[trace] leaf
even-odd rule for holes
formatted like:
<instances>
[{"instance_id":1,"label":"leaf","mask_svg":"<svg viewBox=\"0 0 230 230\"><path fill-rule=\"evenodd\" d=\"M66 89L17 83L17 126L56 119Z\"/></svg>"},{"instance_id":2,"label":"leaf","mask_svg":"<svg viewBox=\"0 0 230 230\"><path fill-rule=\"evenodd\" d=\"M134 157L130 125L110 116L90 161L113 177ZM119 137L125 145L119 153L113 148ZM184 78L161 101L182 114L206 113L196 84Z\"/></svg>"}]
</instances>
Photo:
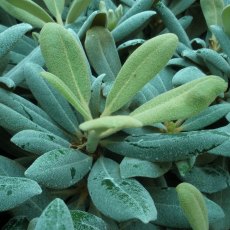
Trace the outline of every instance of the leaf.
<instances>
[{"instance_id":1,"label":"leaf","mask_svg":"<svg viewBox=\"0 0 230 230\"><path fill-rule=\"evenodd\" d=\"M85 107L85 108L82 106L80 101L66 84L59 78L51 73L47 72L43 72L42 71L41 76L49 82L70 104L83 116L85 120L89 120L91 119L91 115L88 106Z\"/></svg>"},{"instance_id":2,"label":"leaf","mask_svg":"<svg viewBox=\"0 0 230 230\"><path fill-rule=\"evenodd\" d=\"M90 62L93 67L98 75L105 74L106 74L105 78L103 78L107 81L111 81L114 80L118 73L121 67L121 63L118 54L114 40L110 32L106 28L99 26L95 26L88 30L86 34L85 45L86 52Z\"/></svg>"},{"instance_id":3,"label":"leaf","mask_svg":"<svg viewBox=\"0 0 230 230\"><path fill-rule=\"evenodd\" d=\"M125 157L121 162L120 165L120 169L121 177L123 178L138 177L142 177L157 178L163 175L171 168L172 164L167 162L165 163L156 163L138 159Z\"/></svg>"},{"instance_id":4,"label":"leaf","mask_svg":"<svg viewBox=\"0 0 230 230\"><path fill-rule=\"evenodd\" d=\"M46 13L46 11L42 9L39 5L34 2L30 0L19 0L21 1L15 0L1 0L0 2L0 6L7 12L14 17L20 20L21 21L28 23L35 27L41 28L46 24L44 23L52 22L53 20L50 16L50 15Z\"/></svg>"},{"instance_id":5,"label":"leaf","mask_svg":"<svg viewBox=\"0 0 230 230\"><path fill-rule=\"evenodd\" d=\"M0 41L1 45L0 50L0 58L2 58L10 51L14 48L17 43L22 37L25 33L32 29L32 26L28 24L24 23L22 23L10 27L1 33L0 34Z\"/></svg>"},{"instance_id":6,"label":"leaf","mask_svg":"<svg viewBox=\"0 0 230 230\"><path fill-rule=\"evenodd\" d=\"M58 198L54 200L48 205L39 218L36 225L35 230L74 230L74 228L72 220L69 209L68 208L62 200Z\"/></svg>"},{"instance_id":7,"label":"leaf","mask_svg":"<svg viewBox=\"0 0 230 230\"><path fill-rule=\"evenodd\" d=\"M203 196L198 189L194 186L188 183L183 182L185 183L180 183L176 188L180 204L186 217L191 225L192 229L197 230L207 230L209 229L208 218L208 212Z\"/></svg>"},{"instance_id":8,"label":"leaf","mask_svg":"<svg viewBox=\"0 0 230 230\"><path fill-rule=\"evenodd\" d=\"M177 37L172 34L164 34L151 39L146 42L136 50L132 53L120 70L113 86L108 96L106 102L106 106L103 115L108 115L116 111L132 99L133 96L150 80L164 67L174 52L177 44Z\"/></svg>"},{"instance_id":9,"label":"leaf","mask_svg":"<svg viewBox=\"0 0 230 230\"><path fill-rule=\"evenodd\" d=\"M28 219L26 217L22 216L16 216L12 218L0 229L5 230L20 230L27 229L28 223Z\"/></svg>"},{"instance_id":10,"label":"leaf","mask_svg":"<svg viewBox=\"0 0 230 230\"><path fill-rule=\"evenodd\" d=\"M72 221L73 219L74 228L75 230L79 229L84 230L106 230L107 228L107 226L105 222L100 218L96 216L89 213L78 210L73 210L75 211L71 211Z\"/></svg>"},{"instance_id":11,"label":"leaf","mask_svg":"<svg viewBox=\"0 0 230 230\"><path fill-rule=\"evenodd\" d=\"M48 85L48 84L44 79L40 77L40 73L45 70L38 65L31 63L27 63L24 67L26 82L33 95L40 105L49 115L54 120L62 127L69 132L73 134L77 134L78 128L78 122L74 113L68 102L61 96L59 92L55 91L55 89ZM53 103L46 103L50 101Z\"/></svg>"},{"instance_id":12,"label":"leaf","mask_svg":"<svg viewBox=\"0 0 230 230\"><path fill-rule=\"evenodd\" d=\"M179 203L178 197L175 188L167 187L169 188L163 188L161 189L156 187L152 189L151 193L152 197L154 197L155 204L158 212L158 216L157 220L153 223L155 223L159 225L177 229L184 228L188 228L190 227L188 222L184 215ZM221 219L224 217L224 213L220 206L215 203L209 199L205 198L205 203L208 210L208 216L209 224L216 222L216 221Z\"/></svg>"},{"instance_id":13,"label":"leaf","mask_svg":"<svg viewBox=\"0 0 230 230\"><path fill-rule=\"evenodd\" d=\"M179 129L185 131L189 131L201 129L217 121L228 113L230 112L230 107L228 103L224 104L219 104L211 106L206 109L200 113L188 119L181 125Z\"/></svg>"},{"instance_id":14,"label":"leaf","mask_svg":"<svg viewBox=\"0 0 230 230\"><path fill-rule=\"evenodd\" d=\"M53 0L43 0L49 10L52 14L53 16L57 17L57 16L62 14L64 8L65 2L65 0L57 0L59 1Z\"/></svg>"},{"instance_id":15,"label":"leaf","mask_svg":"<svg viewBox=\"0 0 230 230\"><path fill-rule=\"evenodd\" d=\"M91 1L92 0L74 0L71 5L69 10L68 13L66 21L67 24L70 24L74 22L88 6Z\"/></svg>"},{"instance_id":16,"label":"leaf","mask_svg":"<svg viewBox=\"0 0 230 230\"><path fill-rule=\"evenodd\" d=\"M150 125L154 123L173 120L180 119L184 119L192 116L198 113L207 107L218 95L226 90L227 85L225 81L219 77L215 76L207 76L190 82L169 91L154 98L133 111L130 115L139 120L145 125Z\"/></svg>"},{"instance_id":17,"label":"leaf","mask_svg":"<svg viewBox=\"0 0 230 230\"><path fill-rule=\"evenodd\" d=\"M222 0L201 0L200 3L201 8L207 24L209 28L212 25L220 25L221 27L222 22L221 17L221 13L224 7L224 1Z\"/></svg>"},{"instance_id":18,"label":"leaf","mask_svg":"<svg viewBox=\"0 0 230 230\"><path fill-rule=\"evenodd\" d=\"M25 201L36 195L40 194L42 191L39 185L34 181L26 178L20 177L16 177L0 176L0 194L1 200L0 207L0 211L5 211L13 208L19 205Z\"/></svg>"},{"instance_id":19,"label":"leaf","mask_svg":"<svg viewBox=\"0 0 230 230\"><path fill-rule=\"evenodd\" d=\"M114 38L115 42L119 42L129 37L131 37L135 34L141 31L146 25L150 20L156 13L155 11L143 11L145 12L138 13L124 21L112 30L112 34Z\"/></svg>"},{"instance_id":20,"label":"leaf","mask_svg":"<svg viewBox=\"0 0 230 230\"><path fill-rule=\"evenodd\" d=\"M209 165L202 167L193 167L192 170L185 174L185 176L181 179L184 181L193 185L202 192L207 193L213 193L218 192L228 187L230 183L230 176L228 172L221 167L219 166L212 165L208 166Z\"/></svg>"},{"instance_id":21,"label":"leaf","mask_svg":"<svg viewBox=\"0 0 230 230\"><path fill-rule=\"evenodd\" d=\"M195 131L193 132L173 134L161 134L157 133L138 135L132 135L125 137L120 136L115 138L108 138L100 142L102 146L111 151L124 156L136 158L156 162L168 162L182 160L195 156L203 152L208 151L213 148L220 145L229 138L227 134L211 131Z\"/></svg>"},{"instance_id":22,"label":"leaf","mask_svg":"<svg viewBox=\"0 0 230 230\"><path fill-rule=\"evenodd\" d=\"M62 149L53 150L46 153L41 156L35 160L31 166L27 169L25 173L26 177L32 178L47 187L56 189L67 188L75 184L80 180L87 174L91 167L92 163L92 157L90 157L80 151L76 149L64 148L60 148Z\"/></svg>"},{"instance_id":23,"label":"leaf","mask_svg":"<svg viewBox=\"0 0 230 230\"><path fill-rule=\"evenodd\" d=\"M162 230L162 227L154 224L150 222L151 223L145 224L139 221L135 220L132 221L126 222L121 224L121 229L124 230L141 230L139 229L144 230Z\"/></svg>"},{"instance_id":24,"label":"leaf","mask_svg":"<svg viewBox=\"0 0 230 230\"><path fill-rule=\"evenodd\" d=\"M88 180L88 185L89 193L94 204L100 212L101 212L105 215L110 217L117 221L124 221L135 218L140 220L144 223L148 223L150 221L155 220L157 215L154 203L149 194L141 184L137 181L133 179L122 179L119 172L119 166L116 162L106 158L100 157L94 165L89 175Z\"/></svg>"},{"instance_id":25,"label":"leaf","mask_svg":"<svg viewBox=\"0 0 230 230\"><path fill-rule=\"evenodd\" d=\"M119 115L115 116L107 116L91 120L80 124L79 128L84 131L96 130L103 129L116 129L120 130L125 128L136 127L142 127L142 123L137 120L132 118L133 117L122 115Z\"/></svg>"},{"instance_id":26,"label":"leaf","mask_svg":"<svg viewBox=\"0 0 230 230\"><path fill-rule=\"evenodd\" d=\"M0 155L0 175L3 176L19 177L23 177L24 175L24 171L25 171L23 167L18 163L17 162L5 157Z\"/></svg>"},{"instance_id":27,"label":"leaf","mask_svg":"<svg viewBox=\"0 0 230 230\"><path fill-rule=\"evenodd\" d=\"M87 113L87 120L91 118L89 110L88 105L90 98L90 79L91 75L88 63L83 49L80 44L80 41L77 41L75 37L62 26L54 23L47 23L43 28L40 34L40 44L42 53L49 71L53 74L57 76L60 80L64 82L71 92L80 101L80 105ZM62 50L62 52L59 51Z\"/></svg>"},{"instance_id":28,"label":"leaf","mask_svg":"<svg viewBox=\"0 0 230 230\"><path fill-rule=\"evenodd\" d=\"M230 28L229 24L230 16L230 5L228 5L225 7L224 8L221 15L222 19L223 27L225 32L229 37L230 35Z\"/></svg>"},{"instance_id":29,"label":"leaf","mask_svg":"<svg viewBox=\"0 0 230 230\"><path fill-rule=\"evenodd\" d=\"M53 134L32 130L24 130L19 132L11 138L11 141L18 146L23 149L34 154L42 155L46 152L60 148L66 147L66 148L70 146L69 142Z\"/></svg>"}]
</instances>

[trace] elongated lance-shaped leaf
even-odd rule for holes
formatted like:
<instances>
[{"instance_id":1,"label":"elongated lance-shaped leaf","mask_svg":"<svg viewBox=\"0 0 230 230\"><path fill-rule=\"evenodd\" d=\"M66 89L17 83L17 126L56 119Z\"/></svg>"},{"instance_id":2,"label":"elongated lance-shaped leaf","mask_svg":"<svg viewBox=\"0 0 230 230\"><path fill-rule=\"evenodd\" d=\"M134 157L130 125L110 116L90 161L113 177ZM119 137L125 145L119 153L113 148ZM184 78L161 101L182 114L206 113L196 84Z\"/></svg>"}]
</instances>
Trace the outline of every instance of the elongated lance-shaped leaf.
<instances>
[{"instance_id":1,"label":"elongated lance-shaped leaf","mask_svg":"<svg viewBox=\"0 0 230 230\"><path fill-rule=\"evenodd\" d=\"M29 0L19 0L21 1L15 0L1 0L0 2L0 6L7 12L14 17L24 22L26 22L34 26L35 27L41 28L46 24L44 23L53 22L53 20L51 16L43 9L37 4L33 1Z\"/></svg>"},{"instance_id":2,"label":"elongated lance-shaped leaf","mask_svg":"<svg viewBox=\"0 0 230 230\"><path fill-rule=\"evenodd\" d=\"M69 24L74 22L81 14L87 7L91 1L92 0L74 0L72 3L67 16L66 23Z\"/></svg>"},{"instance_id":3,"label":"elongated lance-shaped leaf","mask_svg":"<svg viewBox=\"0 0 230 230\"><path fill-rule=\"evenodd\" d=\"M57 17L57 16L62 14L64 8L65 2L65 0L43 0L49 10L52 14L53 16Z\"/></svg>"},{"instance_id":4,"label":"elongated lance-shaped leaf","mask_svg":"<svg viewBox=\"0 0 230 230\"><path fill-rule=\"evenodd\" d=\"M206 76L208 77L203 77L185 84L177 88L171 90L156 97L134 110L130 115L139 120L145 125L150 125L154 123L173 120L180 119L184 119L192 116L200 112L208 106L220 93L224 92L227 88L227 84L224 80L219 77L215 76Z\"/></svg>"},{"instance_id":5,"label":"elongated lance-shaped leaf","mask_svg":"<svg viewBox=\"0 0 230 230\"><path fill-rule=\"evenodd\" d=\"M224 1L222 0L201 0L200 3L201 8L207 24L208 26L208 27L212 25L220 25L222 24L221 19L221 13L224 7Z\"/></svg>"},{"instance_id":6,"label":"elongated lance-shaped leaf","mask_svg":"<svg viewBox=\"0 0 230 230\"><path fill-rule=\"evenodd\" d=\"M1 58L7 54L16 44L22 37L25 33L32 29L32 26L28 24L24 23L23 23L12 26L4 31L5 32L0 33L0 45L1 43L0 52L0 58Z\"/></svg>"},{"instance_id":7,"label":"elongated lance-shaped leaf","mask_svg":"<svg viewBox=\"0 0 230 230\"><path fill-rule=\"evenodd\" d=\"M183 183L179 184L176 188L180 204L184 212L184 213L188 220L193 230L209 230L208 213L206 206L203 196L197 188L191 184L187 183Z\"/></svg>"},{"instance_id":8,"label":"elongated lance-shaped leaf","mask_svg":"<svg viewBox=\"0 0 230 230\"><path fill-rule=\"evenodd\" d=\"M47 72L42 72L41 74L52 86L58 90L73 107L83 116L85 120L87 120L91 119L91 115L88 107L84 108L79 100L65 83L60 79L56 76L51 73Z\"/></svg>"},{"instance_id":9,"label":"elongated lance-shaped leaf","mask_svg":"<svg viewBox=\"0 0 230 230\"><path fill-rule=\"evenodd\" d=\"M222 23L223 23L224 30L226 33L227 34L230 36L230 27L229 23L230 19L230 5L226 6L223 10L221 15L222 19Z\"/></svg>"},{"instance_id":10,"label":"elongated lance-shaped leaf","mask_svg":"<svg viewBox=\"0 0 230 230\"><path fill-rule=\"evenodd\" d=\"M47 23L43 28L40 35L40 40L41 50L45 60L47 66L49 71L63 81L70 90L73 95L79 100L81 106L85 111L89 110L88 105L90 99L91 91L90 80L91 74L88 62L84 52L80 43L76 38L62 26L54 23ZM90 114L88 111L88 119L92 116Z\"/></svg>"},{"instance_id":11,"label":"elongated lance-shaped leaf","mask_svg":"<svg viewBox=\"0 0 230 230\"><path fill-rule=\"evenodd\" d=\"M119 129L135 127L142 127L142 123L138 120L130 116L120 115L116 115L118 116L108 116L99 118L82 123L79 127L81 130L85 131L94 130L111 129L111 128L115 129Z\"/></svg>"},{"instance_id":12,"label":"elongated lance-shaped leaf","mask_svg":"<svg viewBox=\"0 0 230 230\"><path fill-rule=\"evenodd\" d=\"M119 57L114 40L111 34L108 29L101 26L96 26L87 31L85 43L85 50L86 48L87 55L93 67L97 73L99 75L105 73L106 75L104 79L108 81L109 80L110 81L114 80L119 71L121 67L121 65Z\"/></svg>"},{"instance_id":13,"label":"elongated lance-shaped leaf","mask_svg":"<svg viewBox=\"0 0 230 230\"><path fill-rule=\"evenodd\" d=\"M114 84L107 98L106 102L105 109L102 115L108 115L120 109L124 105L131 100L132 97L149 81L164 67L170 58L173 54L177 45L178 38L173 34L164 34L149 40L132 53L123 66L119 72Z\"/></svg>"}]
</instances>

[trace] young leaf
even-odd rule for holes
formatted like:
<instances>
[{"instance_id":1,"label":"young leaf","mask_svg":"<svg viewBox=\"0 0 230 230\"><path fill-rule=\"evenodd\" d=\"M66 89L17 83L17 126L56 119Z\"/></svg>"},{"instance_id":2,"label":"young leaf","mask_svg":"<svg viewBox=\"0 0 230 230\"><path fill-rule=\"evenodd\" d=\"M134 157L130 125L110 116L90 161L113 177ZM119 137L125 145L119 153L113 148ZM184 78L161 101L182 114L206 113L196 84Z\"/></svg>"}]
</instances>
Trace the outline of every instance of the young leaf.
<instances>
[{"instance_id":1,"label":"young leaf","mask_svg":"<svg viewBox=\"0 0 230 230\"><path fill-rule=\"evenodd\" d=\"M203 196L198 189L194 186L188 183L180 183L176 188L180 204L184 212L184 213L188 220L193 230L209 230L208 211Z\"/></svg>"},{"instance_id":2,"label":"young leaf","mask_svg":"<svg viewBox=\"0 0 230 230\"><path fill-rule=\"evenodd\" d=\"M167 163L156 163L138 159L125 157L120 164L120 170L121 176L122 178L139 177L143 177L156 178L161 176L165 174L171 167L171 163L165 162Z\"/></svg>"},{"instance_id":3,"label":"young leaf","mask_svg":"<svg viewBox=\"0 0 230 230\"><path fill-rule=\"evenodd\" d=\"M21 177L16 177L0 176L0 194L1 200L0 207L0 211L5 211L13 208L27 200L36 195L40 194L42 191L39 185L35 181Z\"/></svg>"},{"instance_id":4,"label":"young leaf","mask_svg":"<svg viewBox=\"0 0 230 230\"><path fill-rule=\"evenodd\" d=\"M103 115L108 115L116 111L132 99L133 96L150 80L164 67L170 58L173 54L177 45L177 37L173 34L164 34L149 40L132 53L123 66L119 72L114 84L108 96L106 102L106 106Z\"/></svg>"},{"instance_id":5,"label":"young leaf","mask_svg":"<svg viewBox=\"0 0 230 230\"><path fill-rule=\"evenodd\" d=\"M230 5L227 5L223 10L221 15L222 17L222 21L224 29L224 30L229 37L230 35L230 27L229 23L230 17Z\"/></svg>"},{"instance_id":6,"label":"young leaf","mask_svg":"<svg viewBox=\"0 0 230 230\"><path fill-rule=\"evenodd\" d=\"M92 0L74 0L71 5L67 16L66 23L69 24L74 22L88 6L91 1Z\"/></svg>"},{"instance_id":7,"label":"young leaf","mask_svg":"<svg viewBox=\"0 0 230 230\"><path fill-rule=\"evenodd\" d=\"M220 145L226 141L229 140L229 136L223 133L207 131L196 131L192 132L187 132L175 134L161 134L157 133L145 134L140 134L132 135L125 137L120 136L115 138L111 137L101 141L101 145L113 152L124 156L136 158L156 162L166 162L182 160L195 156L205 151L208 151L213 148Z\"/></svg>"},{"instance_id":8,"label":"young leaf","mask_svg":"<svg viewBox=\"0 0 230 230\"><path fill-rule=\"evenodd\" d=\"M137 120L132 118L133 117L122 115L119 115L115 116L107 116L99 118L85 122L81 124L80 124L79 128L84 131L96 130L105 129L116 129L120 130L125 128L138 127L142 127L142 123Z\"/></svg>"},{"instance_id":9,"label":"young leaf","mask_svg":"<svg viewBox=\"0 0 230 230\"><path fill-rule=\"evenodd\" d=\"M52 16L51 18L50 15L46 13L46 11L42 9L39 5L34 2L30 0L19 0L21 1L15 0L1 0L0 2L0 6L7 12L14 17L24 22L26 22L34 26L35 27L42 28L45 24L49 22L53 22Z\"/></svg>"},{"instance_id":10,"label":"young leaf","mask_svg":"<svg viewBox=\"0 0 230 230\"><path fill-rule=\"evenodd\" d=\"M46 186L50 188L66 188L71 186L75 184L85 176L89 171L92 164L92 158L84 154L78 150L67 148L60 148L62 149L53 150L46 153L41 156L35 160L31 166L26 170L25 175L30 178L32 178Z\"/></svg>"},{"instance_id":11,"label":"young leaf","mask_svg":"<svg viewBox=\"0 0 230 230\"><path fill-rule=\"evenodd\" d=\"M201 8L203 12L206 22L209 28L212 25L222 25L221 17L221 13L224 7L224 1L222 0L201 0L200 2Z\"/></svg>"},{"instance_id":12,"label":"young leaf","mask_svg":"<svg viewBox=\"0 0 230 230\"><path fill-rule=\"evenodd\" d=\"M107 228L107 226L105 222L100 218L96 216L89 213L78 210L70 211L74 226L74 228L75 230L79 229L86 230L106 230Z\"/></svg>"},{"instance_id":13,"label":"young leaf","mask_svg":"<svg viewBox=\"0 0 230 230\"><path fill-rule=\"evenodd\" d=\"M65 0L43 0L49 10L52 14L53 16L57 18L59 16L61 16L64 8L65 2Z\"/></svg>"},{"instance_id":14,"label":"young leaf","mask_svg":"<svg viewBox=\"0 0 230 230\"><path fill-rule=\"evenodd\" d=\"M61 199L57 198L54 200L48 205L39 218L36 225L35 230L74 230L73 222L71 216L70 212L68 208L64 202Z\"/></svg>"},{"instance_id":15,"label":"young leaf","mask_svg":"<svg viewBox=\"0 0 230 230\"><path fill-rule=\"evenodd\" d=\"M0 45L1 43L0 52L0 58L1 58L7 54L16 44L22 37L25 33L32 29L32 26L28 24L24 23L22 23L10 27L0 34Z\"/></svg>"},{"instance_id":16,"label":"young leaf","mask_svg":"<svg viewBox=\"0 0 230 230\"><path fill-rule=\"evenodd\" d=\"M90 99L90 79L91 75L88 63L84 52L81 46L79 41L68 31L62 26L54 23L47 23L43 28L40 35L40 44L42 53L49 71L53 74L57 76L60 80L64 82L71 92L80 102L80 106L88 113L84 116L89 120L91 116L88 108L88 104ZM62 52L59 51L62 50Z\"/></svg>"},{"instance_id":17,"label":"young leaf","mask_svg":"<svg viewBox=\"0 0 230 230\"><path fill-rule=\"evenodd\" d=\"M89 110L88 106L83 106L80 101L79 98L77 98L71 89L59 78L55 75L51 73L47 72L42 72L41 74L43 78L47 80L55 89L59 91L59 92L79 113L83 116L85 120L90 120L91 118L90 110Z\"/></svg>"},{"instance_id":18,"label":"young leaf","mask_svg":"<svg viewBox=\"0 0 230 230\"><path fill-rule=\"evenodd\" d=\"M95 206L105 215L110 217L118 221L124 221L129 220L135 218L140 220L144 223L148 223L150 221L155 220L157 216L157 212L155 208L154 203L148 192L145 189L139 182L133 179L122 179L119 172L119 165L115 161L102 157L97 160L88 177L88 187L90 195L93 201Z\"/></svg>"},{"instance_id":19,"label":"young leaf","mask_svg":"<svg viewBox=\"0 0 230 230\"><path fill-rule=\"evenodd\" d=\"M42 155L46 152L56 149L66 147L67 149L70 145L70 143L69 142L53 134L32 130L24 130L19 132L11 138L11 141L18 146L23 149L34 154Z\"/></svg>"},{"instance_id":20,"label":"young leaf","mask_svg":"<svg viewBox=\"0 0 230 230\"><path fill-rule=\"evenodd\" d=\"M139 120L145 125L150 125L154 123L173 120L180 119L184 119L192 116L198 113L207 107L218 95L226 90L227 86L225 81L219 77L215 76L206 76L208 77L203 77L185 84L177 88L171 90L154 98L133 111L130 115Z\"/></svg>"},{"instance_id":21,"label":"young leaf","mask_svg":"<svg viewBox=\"0 0 230 230\"><path fill-rule=\"evenodd\" d=\"M121 67L120 58L119 58L115 43L111 34L106 28L99 26L95 26L88 30L86 34L85 44L85 48L87 53L87 55L93 67L97 73L99 75L104 73L106 75L104 79L108 81L109 80L110 81L114 80L118 73Z\"/></svg>"}]
</instances>

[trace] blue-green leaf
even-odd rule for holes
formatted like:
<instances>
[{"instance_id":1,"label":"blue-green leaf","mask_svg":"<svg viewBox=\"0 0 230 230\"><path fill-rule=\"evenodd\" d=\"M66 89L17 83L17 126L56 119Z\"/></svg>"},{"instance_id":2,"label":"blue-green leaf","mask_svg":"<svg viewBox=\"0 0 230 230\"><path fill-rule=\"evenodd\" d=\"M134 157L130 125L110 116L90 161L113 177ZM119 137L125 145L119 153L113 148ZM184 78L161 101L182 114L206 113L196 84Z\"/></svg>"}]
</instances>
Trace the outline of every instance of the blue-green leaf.
<instances>
[{"instance_id":1,"label":"blue-green leaf","mask_svg":"<svg viewBox=\"0 0 230 230\"><path fill-rule=\"evenodd\" d=\"M33 179L46 186L50 188L66 188L71 186L75 184L80 180L87 174L91 167L92 163L92 157L90 157L76 149L64 148L60 148L62 149L53 150L46 153L41 156L35 160L31 166L26 170L25 175L28 177Z\"/></svg>"},{"instance_id":2,"label":"blue-green leaf","mask_svg":"<svg viewBox=\"0 0 230 230\"><path fill-rule=\"evenodd\" d=\"M119 57L116 48L115 43L111 34L106 28L99 26L95 26L88 30L86 34L85 45L86 52L91 64L95 70L98 75L105 74L106 74L104 80L110 81L114 80L118 73L121 67L121 65Z\"/></svg>"},{"instance_id":3,"label":"blue-green leaf","mask_svg":"<svg viewBox=\"0 0 230 230\"><path fill-rule=\"evenodd\" d=\"M101 212L105 215L110 217L118 221L124 221L135 218L140 220L144 223L148 223L148 222L156 219L157 213L155 208L154 203L149 194L141 184L137 181L133 179L122 179L120 175L119 169L119 165L114 161L107 158L101 157L97 161L94 165L89 175L88 182L88 187L90 195L94 204L100 212Z\"/></svg>"},{"instance_id":4,"label":"blue-green leaf","mask_svg":"<svg viewBox=\"0 0 230 230\"><path fill-rule=\"evenodd\" d=\"M28 223L28 219L26 217L22 216L16 216L12 218L0 229L5 230L22 230L27 229Z\"/></svg>"},{"instance_id":5,"label":"blue-green leaf","mask_svg":"<svg viewBox=\"0 0 230 230\"><path fill-rule=\"evenodd\" d=\"M21 1L15 0L1 0L0 2L0 6L11 15L16 18L24 22L26 22L34 26L35 27L41 28L46 24L44 23L52 22L53 20L51 16L43 9L37 4L34 2L30 0L19 0Z\"/></svg>"},{"instance_id":6,"label":"blue-green leaf","mask_svg":"<svg viewBox=\"0 0 230 230\"><path fill-rule=\"evenodd\" d=\"M105 222L100 218L96 216L89 213L78 210L74 210L70 212L73 221L74 227L75 230L81 229L82 230L106 230L107 228L107 226Z\"/></svg>"},{"instance_id":7,"label":"blue-green leaf","mask_svg":"<svg viewBox=\"0 0 230 230\"><path fill-rule=\"evenodd\" d=\"M217 146L221 144L225 141L229 139L228 135L222 133L207 131L197 131L192 132L187 132L176 134L161 134L157 133L153 134L132 135L125 137L119 137L102 140L101 143L104 147L116 153L124 156L137 158L155 162L165 162L176 161L186 159L208 150L212 149Z\"/></svg>"},{"instance_id":8,"label":"blue-green leaf","mask_svg":"<svg viewBox=\"0 0 230 230\"><path fill-rule=\"evenodd\" d=\"M74 230L73 222L71 216L70 212L64 201L58 198L54 200L48 205L39 218L36 225L35 230Z\"/></svg>"},{"instance_id":9,"label":"blue-green leaf","mask_svg":"<svg viewBox=\"0 0 230 230\"><path fill-rule=\"evenodd\" d=\"M156 12L152 11L146 11L134 15L134 16L129 17L128 19L124 21L116 27L114 28L116 29L112 30L112 34L114 38L115 41L118 42L130 36L134 36L132 35L140 31L145 27L147 23L151 18L152 16L156 14Z\"/></svg>"},{"instance_id":10,"label":"blue-green leaf","mask_svg":"<svg viewBox=\"0 0 230 230\"><path fill-rule=\"evenodd\" d=\"M40 194L42 191L39 185L35 181L25 178L20 177L16 177L0 176L0 194L1 200L0 207L0 211L5 211L13 208L27 200L36 195Z\"/></svg>"},{"instance_id":11,"label":"blue-green leaf","mask_svg":"<svg viewBox=\"0 0 230 230\"><path fill-rule=\"evenodd\" d=\"M46 152L60 148L66 147L67 149L70 145L69 142L59 137L54 134L48 133L32 130L23 130L18 133L11 138L11 141L18 146L23 149L29 152L36 154L41 155Z\"/></svg>"},{"instance_id":12,"label":"blue-green leaf","mask_svg":"<svg viewBox=\"0 0 230 230\"><path fill-rule=\"evenodd\" d=\"M22 37L25 33L32 29L32 26L28 24L24 23L22 23L10 27L0 34L0 45L1 43L0 52L0 58L1 58L6 55L9 51L13 49L16 44Z\"/></svg>"},{"instance_id":13,"label":"blue-green leaf","mask_svg":"<svg viewBox=\"0 0 230 230\"><path fill-rule=\"evenodd\" d=\"M157 178L163 175L171 168L172 164L168 162L164 163L156 163L148 161L132 158L125 157L121 162L120 165L120 169L121 177L123 178L138 177L142 177Z\"/></svg>"}]
</instances>

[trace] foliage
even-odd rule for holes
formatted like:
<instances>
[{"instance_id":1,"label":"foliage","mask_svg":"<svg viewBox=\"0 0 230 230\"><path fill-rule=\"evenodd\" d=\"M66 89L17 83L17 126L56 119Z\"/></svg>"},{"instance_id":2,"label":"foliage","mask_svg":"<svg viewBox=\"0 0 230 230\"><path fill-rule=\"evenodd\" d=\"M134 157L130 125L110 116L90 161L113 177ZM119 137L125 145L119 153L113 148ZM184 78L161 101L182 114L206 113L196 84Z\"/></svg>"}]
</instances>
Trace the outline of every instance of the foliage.
<instances>
[{"instance_id":1,"label":"foliage","mask_svg":"<svg viewBox=\"0 0 230 230\"><path fill-rule=\"evenodd\" d=\"M179 229L183 228L204 229L229 229L229 210L228 193L230 181L229 170L229 156L230 135L229 116L230 112L228 80L230 76L229 1L218 0L206 1L124 0L120 1L44 0L1 0L0 5L0 134L1 138L0 173L0 212L2 229L159 229Z\"/></svg>"}]
</instances>

